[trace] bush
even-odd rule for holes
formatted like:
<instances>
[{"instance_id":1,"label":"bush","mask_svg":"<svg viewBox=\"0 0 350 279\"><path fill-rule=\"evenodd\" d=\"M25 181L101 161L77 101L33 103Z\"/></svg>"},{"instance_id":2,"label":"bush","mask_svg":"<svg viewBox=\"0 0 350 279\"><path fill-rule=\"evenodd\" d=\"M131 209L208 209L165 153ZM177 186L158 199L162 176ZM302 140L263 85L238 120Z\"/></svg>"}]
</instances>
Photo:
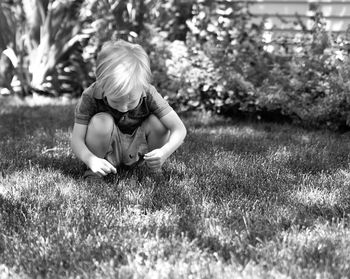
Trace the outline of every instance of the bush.
<instances>
[{"instance_id":1,"label":"bush","mask_svg":"<svg viewBox=\"0 0 350 279\"><path fill-rule=\"evenodd\" d=\"M225 1L205 1L193 5L194 16L187 21L190 31L187 36L186 44L178 41L170 42L163 38L158 44L154 44L155 75L158 87L166 93L172 105L182 110L203 109L230 116L248 114L257 116L269 113L274 115L275 119L283 117L306 126L338 129L350 126L349 67L348 49L350 44L347 37L337 37L326 32L322 23L322 15L316 15L314 27L310 33L302 33L295 36L279 36L267 41L262 26L253 24L245 6L239 2L225 6Z\"/></svg>"},{"instance_id":2,"label":"bush","mask_svg":"<svg viewBox=\"0 0 350 279\"><path fill-rule=\"evenodd\" d=\"M264 31L264 22L254 25L246 3L214 0L192 1L177 0L165 1L152 0L136 2L129 0L122 0L115 2L91 0L79 2L79 17L74 13L74 22L78 22L79 31L75 37L76 41L71 50L55 60L51 70L47 72L44 87L58 95L65 93L77 95L93 81L95 57L103 42L110 39L121 38L142 44L149 54L154 78L153 83L177 111L198 110L205 110L232 117L247 115L260 118L273 115L271 120L288 119L302 125L335 129L350 127L350 102L349 98L350 74L348 53L350 48L350 38L349 33L342 37L327 33L324 28L322 15L316 14L314 18L314 27L310 33L277 36Z\"/></svg>"},{"instance_id":3,"label":"bush","mask_svg":"<svg viewBox=\"0 0 350 279\"><path fill-rule=\"evenodd\" d=\"M286 65L282 66L276 63L270 73L270 77L265 80L263 86L260 87L256 97L256 103L258 107L264 107L269 109L278 107L284 114L293 116L300 123L315 126L324 126L335 128L350 124L350 119L348 113L350 107L349 92L349 60L345 53L334 44L330 44L320 53L315 53L316 43L308 48L304 48L302 53L295 52ZM329 38L329 42L333 41Z\"/></svg>"}]
</instances>

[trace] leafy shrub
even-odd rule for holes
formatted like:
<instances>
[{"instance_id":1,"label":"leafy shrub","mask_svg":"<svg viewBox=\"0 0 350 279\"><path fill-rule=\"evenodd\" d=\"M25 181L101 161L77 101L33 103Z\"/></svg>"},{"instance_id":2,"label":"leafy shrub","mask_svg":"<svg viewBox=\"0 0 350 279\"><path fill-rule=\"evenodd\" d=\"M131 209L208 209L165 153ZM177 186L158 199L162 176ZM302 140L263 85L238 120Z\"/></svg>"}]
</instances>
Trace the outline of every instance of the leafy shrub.
<instances>
[{"instance_id":1,"label":"leafy shrub","mask_svg":"<svg viewBox=\"0 0 350 279\"><path fill-rule=\"evenodd\" d=\"M163 34L163 38L170 41L178 40L182 41L186 41L186 35L189 30L186 21L192 17L192 6L197 1L193 0L150 0L146 1L147 13L145 13L145 20L153 26Z\"/></svg>"},{"instance_id":2,"label":"leafy shrub","mask_svg":"<svg viewBox=\"0 0 350 279\"><path fill-rule=\"evenodd\" d=\"M322 126L337 129L341 127L350 126L350 118L349 114L350 104L349 88L350 82L349 76L350 66L346 46L349 44L346 38L335 38L329 34L322 27L315 23L315 27L310 34L304 34L301 38L301 42L297 44L288 55L284 55L284 63L280 59L276 59L268 77L264 81L262 86L258 87L256 93L256 105L258 108L275 109L280 109L283 114L291 116L297 122L306 125L316 127Z\"/></svg>"},{"instance_id":3,"label":"leafy shrub","mask_svg":"<svg viewBox=\"0 0 350 279\"><path fill-rule=\"evenodd\" d=\"M212 1L207 1L193 4L193 16L188 18L187 23L191 32L187 34L186 42L180 41L168 41L168 34L160 38L160 33L154 32L151 37L155 39L151 41L150 55L156 84L167 96L172 105L182 110L200 109L211 110L218 113L237 113L243 109L250 110L254 103L253 94L254 86L252 82L259 83L262 78L252 73L260 71L254 65L259 52L259 40L250 42L249 36L253 38L256 34L256 30L252 28L252 34L248 36L245 30L249 30L248 25L248 19L241 3L233 3L235 9L233 11L231 2L228 12L222 10L222 5ZM265 60L261 60L259 66L264 67ZM251 82L245 76L251 76ZM250 59L251 66L247 67ZM226 16L233 20L227 20Z\"/></svg>"},{"instance_id":4,"label":"leafy shrub","mask_svg":"<svg viewBox=\"0 0 350 279\"><path fill-rule=\"evenodd\" d=\"M168 43L162 40L164 59L162 70L163 80L168 79L166 83L159 82L159 86L172 84L169 96L171 102L183 110L199 108L231 116L246 114L258 115L266 112L275 113L275 117L287 117L300 124L316 127L326 127L334 129L350 126L349 103L349 60L347 56L349 45L349 38L335 37L325 31L322 21L322 15L316 15L314 28L308 33L303 33L293 37L284 36L275 38L271 42L266 40L262 25L251 24L250 17L244 4L237 2L234 8L223 1L204 1L194 4L194 16L187 22L191 32L187 35L186 45L179 42Z\"/></svg>"},{"instance_id":5,"label":"leafy shrub","mask_svg":"<svg viewBox=\"0 0 350 279\"><path fill-rule=\"evenodd\" d=\"M254 25L246 2L219 1L215 0L196 1L172 0L147 0L136 2L131 0L105 1L89 0L76 2L69 0L55 0L55 9L50 10L53 16L54 30L46 30L48 34L64 34L64 40L51 41L54 48L44 45L49 52L53 49L58 52L51 56L49 65L42 67L45 71L37 79L38 88L44 88L59 96L63 92L76 96L92 82L96 54L103 42L110 39L121 38L142 44L150 56L155 85L176 109L181 111L197 109L206 110L233 117L240 115L265 116L270 113L275 119L283 117L303 125L336 129L350 127L350 92L350 70L348 53L350 49L350 30L343 36L336 36L325 31L322 15L316 13L314 19L314 28L308 33L273 35L263 30L264 22ZM22 85L34 86L28 73L18 71L34 68L22 63L21 68L15 69ZM29 36L36 28L25 28L20 16L24 12L19 8L19 14L13 19L16 23L16 29ZM71 17L64 30L56 24L71 4L74 9L69 13ZM33 54L30 50L19 48L17 55L23 55L26 62ZM4 48L10 39L2 35L0 48ZM69 47L63 48L57 47L61 41ZM16 7L22 7L21 2L17 1ZM33 62L45 63L39 58ZM51 17L45 16L48 22ZM12 19L6 14L8 20Z\"/></svg>"}]
</instances>

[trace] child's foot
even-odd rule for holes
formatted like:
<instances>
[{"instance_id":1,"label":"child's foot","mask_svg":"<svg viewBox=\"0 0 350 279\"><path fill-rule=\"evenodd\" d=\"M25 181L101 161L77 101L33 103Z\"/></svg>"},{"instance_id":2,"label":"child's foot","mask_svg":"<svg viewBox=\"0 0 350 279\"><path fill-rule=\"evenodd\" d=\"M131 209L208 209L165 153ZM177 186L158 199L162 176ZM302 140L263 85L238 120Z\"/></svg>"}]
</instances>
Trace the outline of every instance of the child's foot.
<instances>
[{"instance_id":1,"label":"child's foot","mask_svg":"<svg viewBox=\"0 0 350 279\"><path fill-rule=\"evenodd\" d=\"M86 170L83 176L84 181L85 181L90 184L98 184L103 182L103 178L98 175L90 170Z\"/></svg>"}]
</instances>

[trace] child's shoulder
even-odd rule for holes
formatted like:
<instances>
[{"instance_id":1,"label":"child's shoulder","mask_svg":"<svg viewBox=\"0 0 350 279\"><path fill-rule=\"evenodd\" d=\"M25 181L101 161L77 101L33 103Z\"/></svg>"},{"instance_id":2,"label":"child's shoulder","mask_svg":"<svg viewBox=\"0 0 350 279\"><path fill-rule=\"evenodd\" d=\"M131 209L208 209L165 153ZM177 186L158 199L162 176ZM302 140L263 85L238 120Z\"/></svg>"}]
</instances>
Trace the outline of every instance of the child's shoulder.
<instances>
[{"instance_id":1,"label":"child's shoulder","mask_svg":"<svg viewBox=\"0 0 350 279\"><path fill-rule=\"evenodd\" d=\"M159 93L155 87L156 86L154 86L150 84L146 90L146 92L145 90L146 95L151 97L155 95L159 94Z\"/></svg>"},{"instance_id":2,"label":"child's shoulder","mask_svg":"<svg viewBox=\"0 0 350 279\"><path fill-rule=\"evenodd\" d=\"M83 91L82 96L88 96L92 98L101 99L102 97L102 92L98 87L96 83L97 82L93 82L92 84Z\"/></svg>"},{"instance_id":3,"label":"child's shoulder","mask_svg":"<svg viewBox=\"0 0 350 279\"><path fill-rule=\"evenodd\" d=\"M94 92L96 83L95 82L91 84L88 87L83 90L82 95L83 96L90 96L92 97Z\"/></svg>"},{"instance_id":4,"label":"child's shoulder","mask_svg":"<svg viewBox=\"0 0 350 279\"><path fill-rule=\"evenodd\" d=\"M164 98L157 90L153 85L149 85L148 89L146 91L146 98L149 108L154 112L168 112L172 109L171 108L168 102ZM163 115L158 114L160 115L157 115L159 118Z\"/></svg>"}]
</instances>

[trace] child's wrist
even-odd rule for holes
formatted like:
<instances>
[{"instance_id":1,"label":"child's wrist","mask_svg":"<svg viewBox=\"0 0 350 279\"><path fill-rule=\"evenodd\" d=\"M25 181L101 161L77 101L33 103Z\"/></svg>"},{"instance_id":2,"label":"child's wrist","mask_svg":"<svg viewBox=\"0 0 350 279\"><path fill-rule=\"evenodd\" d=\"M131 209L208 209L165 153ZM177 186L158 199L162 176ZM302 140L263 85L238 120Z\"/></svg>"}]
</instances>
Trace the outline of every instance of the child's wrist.
<instances>
[{"instance_id":1,"label":"child's wrist","mask_svg":"<svg viewBox=\"0 0 350 279\"><path fill-rule=\"evenodd\" d=\"M89 155L91 154L87 155L85 159L83 159L83 161L90 169L90 167L95 156L93 154Z\"/></svg>"},{"instance_id":2,"label":"child's wrist","mask_svg":"<svg viewBox=\"0 0 350 279\"><path fill-rule=\"evenodd\" d=\"M167 159L173 152L170 147L166 144L164 146L160 148L165 156L165 159Z\"/></svg>"}]
</instances>

